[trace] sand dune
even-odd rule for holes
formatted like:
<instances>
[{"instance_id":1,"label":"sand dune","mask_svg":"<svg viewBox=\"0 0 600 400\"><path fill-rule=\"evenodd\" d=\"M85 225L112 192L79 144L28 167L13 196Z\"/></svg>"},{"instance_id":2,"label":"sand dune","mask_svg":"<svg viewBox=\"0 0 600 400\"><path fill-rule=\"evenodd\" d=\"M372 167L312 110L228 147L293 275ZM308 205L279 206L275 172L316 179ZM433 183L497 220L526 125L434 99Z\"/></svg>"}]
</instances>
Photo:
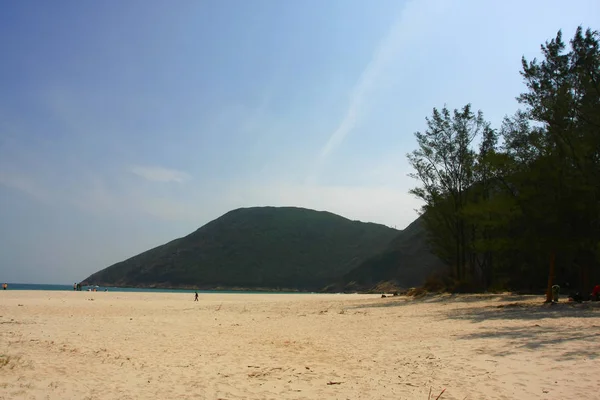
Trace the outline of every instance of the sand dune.
<instances>
[{"instance_id":1,"label":"sand dune","mask_svg":"<svg viewBox=\"0 0 600 400\"><path fill-rule=\"evenodd\" d=\"M504 296L439 296L418 300L362 295L285 295L201 294L199 302L193 302L193 294L12 291L0 292L0 399L427 399L431 390L433 399L445 388L441 399L599 399L600 308L581 305L542 306L539 299Z\"/></svg>"}]
</instances>

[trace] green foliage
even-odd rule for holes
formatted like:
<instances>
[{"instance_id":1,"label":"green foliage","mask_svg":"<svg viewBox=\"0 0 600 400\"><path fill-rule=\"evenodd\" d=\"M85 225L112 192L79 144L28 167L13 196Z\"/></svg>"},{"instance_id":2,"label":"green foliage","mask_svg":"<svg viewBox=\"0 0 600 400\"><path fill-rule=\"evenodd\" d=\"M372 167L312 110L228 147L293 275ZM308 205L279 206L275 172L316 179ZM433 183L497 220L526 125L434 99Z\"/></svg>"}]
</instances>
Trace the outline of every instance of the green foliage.
<instances>
[{"instance_id":1,"label":"green foliage","mask_svg":"<svg viewBox=\"0 0 600 400\"><path fill-rule=\"evenodd\" d=\"M363 261L382 251L400 232L382 225L352 221L330 213L290 207L262 207L234 210L207 224L189 235L153 249L102 270L86 279L85 284L105 284L129 286L193 287L206 288L225 287L314 290L336 281Z\"/></svg>"},{"instance_id":2,"label":"green foliage","mask_svg":"<svg viewBox=\"0 0 600 400\"><path fill-rule=\"evenodd\" d=\"M360 265L344 275L341 281L341 289L350 290L368 290L374 288L381 282L393 282L396 286L404 288L421 285L427 277L440 271L446 265L432 252L427 240L427 231L423 215L402 231L390 242L386 249L372 257L365 260Z\"/></svg>"},{"instance_id":3,"label":"green foliage","mask_svg":"<svg viewBox=\"0 0 600 400\"><path fill-rule=\"evenodd\" d=\"M548 273L546 266L550 258L557 259L559 279L573 281L579 277L600 276L598 262L600 235L600 79L600 49L598 32L579 27L568 49L559 31L555 38L541 46L543 57L542 61L522 59L522 74L527 90L517 98L524 108L514 115L505 118L499 133L491 129L481 116L469 114L468 106L451 117L445 108L441 113L434 109L433 117L427 119L428 131L416 134L418 149L407 156L421 185L410 192L425 201L424 211L433 251L446 261L453 260L454 277L465 286L478 282L480 287L498 286L500 281L510 286L540 287ZM583 291L589 290L589 278L581 278L579 284ZM481 143L477 151L469 145L477 140ZM549 283L554 279L555 271L551 267Z\"/></svg>"},{"instance_id":4,"label":"green foliage","mask_svg":"<svg viewBox=\"0 0 600 400\"><path fill-rule=\"evenodd\" d=\"M434 108L431 117L426 119L428 130L414 133L418 144L418 149L407 155L409 162L416 172L410 175L419 180L422 186L412 189L410 192L425 202L423 209L424 219L433 251L443 260L453 265L456 278L463 279L471 273L472 263L468 255L470 251L469 227L463 212L473 194L473 187L480 176L487 175L487 168L480 167L481 162L493 153L496 140L495 134L484 119L481 111L474 113L469 104L458 110L451 112L445 107L440 111ZM473 141L483 135L479 156L473 148Z\"/></svg>"}]
</instances>

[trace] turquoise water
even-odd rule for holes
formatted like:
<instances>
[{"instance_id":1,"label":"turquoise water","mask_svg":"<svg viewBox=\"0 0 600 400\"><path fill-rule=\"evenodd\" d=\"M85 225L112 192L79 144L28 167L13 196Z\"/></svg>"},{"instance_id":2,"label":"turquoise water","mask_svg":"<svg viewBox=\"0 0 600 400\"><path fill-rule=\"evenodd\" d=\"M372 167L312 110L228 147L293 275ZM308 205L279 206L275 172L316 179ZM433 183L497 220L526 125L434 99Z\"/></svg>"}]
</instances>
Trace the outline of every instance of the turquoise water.
<instances>
[{"instance_id":1,"label":"turquoise water","mask_svg":"<svg viewBox=\"0 0 600 400\"><path fill-rule=\"evenodd\" d=\"M8 283L8 290L35 290L58 291L73 291L73 285L40 284ZM103 291L106 289L111 292L136 292L165 293L194 293L196 290L180 289L163 289L141 288L128 288L106 287L98 287L97 291ZM256 294L279 293L302 294L299 292L270 292L248 291L214 291L198 290L199 293L223 293ZM81 290L86 291L87 287L84 286Z\"/></svg>"}]
</instances>

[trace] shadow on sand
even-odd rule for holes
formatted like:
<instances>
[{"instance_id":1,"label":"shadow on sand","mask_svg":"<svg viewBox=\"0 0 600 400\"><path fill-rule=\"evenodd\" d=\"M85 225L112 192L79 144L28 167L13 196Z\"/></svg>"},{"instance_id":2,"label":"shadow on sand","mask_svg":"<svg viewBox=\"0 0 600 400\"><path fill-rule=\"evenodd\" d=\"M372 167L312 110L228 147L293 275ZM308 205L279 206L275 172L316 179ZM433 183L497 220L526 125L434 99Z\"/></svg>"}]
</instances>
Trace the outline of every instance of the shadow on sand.
<instances>
[{"instance_id":1,"label":"shadow on sand","mask_svg":"<svg viewBox=\"0 0 600 400\"><path fill-rule=\"evenodd\" d=\"M587 317L600 317L600 302L587 302L581 303L567 302L565 298L562 302L551 304L544 304L544 296L506 294L456 295L442 294L440 295L428 295L416 298L403 296L395 297L389 297L350 307L355 309L370 308L415 306L421 304L439 304L443 305L458 304L474 304L474 307L463 307L458 310L448 311L448 318L470 319L474 322L479 322L491 319L533 319L574 317L578 318ZM477 304L485 301L487 305Z\"/></svg>"},{"instance_id":2,"label":"shadow on sand","mask_svg":"<svg viewBox=\"0 0 600 400\"><path fill-rule=\"evenodd\" d=\"M490 295L486 294L476 295L429 294L424 296L416 297L401 296L395 297L393 296L363 304L358 305L352 308L367 308L390 307L395 307L408 306L422 304L434 304L438 303L442 304L461 303L477 303L483 301L503 303L508 302L520 302L533 299L542 298L538 296L529 296L508 294Z\"/></svg>"},{"instance_id":3,"label":"shadow on sand","mask_svg":"<svg viewBox=\"0 0 600 400\"><path fill-rule=\"evenodd\" d=\"M549 356L559 361L594 359L600 358L600 350L598 343L600 336L600 326L591 326L587 329L578 330L568 327L546 327L542 325L537 324L524 327L505 327L483 328L476 332L455 336L456 340L502 339L504 343L501 350L487 350L488 355L503 357L522 352L522 350L538 351L543 349L550 350ZM569 350L565 350L564 346L568 346Z\"/></svg>"},{"instance_id":4,"label":"shadow on sand","mask_svg":"<svg viewBox=\"0 0 600 400\"><path fill-rule=\"evenodd\" d=\"M466 320L476 324L491 321L507 320L514 321L520 321L527 326L506 326L498 325L490 326L485 324L476 332L455 336L459 340L488 339L505 339L507 346L500 351L490 353L496 356L507 356L525 349L535 351L545 348L552 350L549 354L558 361L593 359L600 357L600 303L565 303L551 304L509 302L504 304L480 307L468 307L456 310L447 310L446 315L448 319ZM590 323L574 327L567 321L572 318L585 319ZM549 319L560 319L566 323L558 325L554 322L551 326L545 323ZM563 350L565 345L570 346L568 351Z\"/></svg>"},{"instance_id":5,"label":"shadow on sand","mask_svg":"<svg viewBox=\"0 0 600 400\"><path fill-rule=\"evenodd\" d=\"M454 310L449 310L446 314L449 319L468 320L475 323L493 320L539 320L549 318L600 318L600 303L562 303L548 304L534 302L502 301L502 303L497 305L467 307Z\"/></svg>"},{"instance_id":6,"label":"shadow on sand","mask_svg":"<svg viewBox=\"0 0 600 400\"><path fill-rule=\"evenodd\" d=\"M587 302L579 304L565 301L554 304L544 304L541 296L503 295L430 295L419 298L388 298L357 306L356 308L387 307L402 307L423 304L438 304L442 305L461 304L461 308L437 309L436 313L440 316L453 320L467 321L482 326L475 332L453 335L454 340L468 340L503 339L506 345L500 350L484 347L483 352L492 356L508 356L525 350L536 351L544 348L556 350L549 353L551 357L559 361L572 360L593 359L600 358L600 302ZM520 321L520 326L506 326L502 324L485 324L491 321ZM567 321L572 318L585 319L590 322L574 327ZM549 319L562 319L563 323L557 325L555 321L551 325L544 322ZM569 350L565 350L564 345L568 344ZM484 300L486 304L476 304Z\"/></svg>"}]
</instances>

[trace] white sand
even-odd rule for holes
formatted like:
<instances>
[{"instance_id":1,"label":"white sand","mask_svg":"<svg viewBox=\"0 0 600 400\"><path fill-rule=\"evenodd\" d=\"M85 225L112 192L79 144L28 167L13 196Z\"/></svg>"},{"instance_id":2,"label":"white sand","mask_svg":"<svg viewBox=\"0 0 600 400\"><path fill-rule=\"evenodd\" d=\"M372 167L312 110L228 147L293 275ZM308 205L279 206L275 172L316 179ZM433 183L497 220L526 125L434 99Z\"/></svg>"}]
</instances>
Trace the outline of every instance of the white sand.
<instances>
[{"instance_id":1,"label":"white sand","mask_svg":"<svg viewBox=\"0 0 600 400\"><path fill-rule=\"evenodd\" d=\"M190 294L14 291L0 291L0 399L427 399L431 389L433 399L445 388L441 399L600 399L600 308L578 305L540 306L540 299L499 296L440 296L419 300L362 295L247 295L201 294L197 303ZM522 306L497 307L518 300Z\"/></svg>"}]
</instances>

